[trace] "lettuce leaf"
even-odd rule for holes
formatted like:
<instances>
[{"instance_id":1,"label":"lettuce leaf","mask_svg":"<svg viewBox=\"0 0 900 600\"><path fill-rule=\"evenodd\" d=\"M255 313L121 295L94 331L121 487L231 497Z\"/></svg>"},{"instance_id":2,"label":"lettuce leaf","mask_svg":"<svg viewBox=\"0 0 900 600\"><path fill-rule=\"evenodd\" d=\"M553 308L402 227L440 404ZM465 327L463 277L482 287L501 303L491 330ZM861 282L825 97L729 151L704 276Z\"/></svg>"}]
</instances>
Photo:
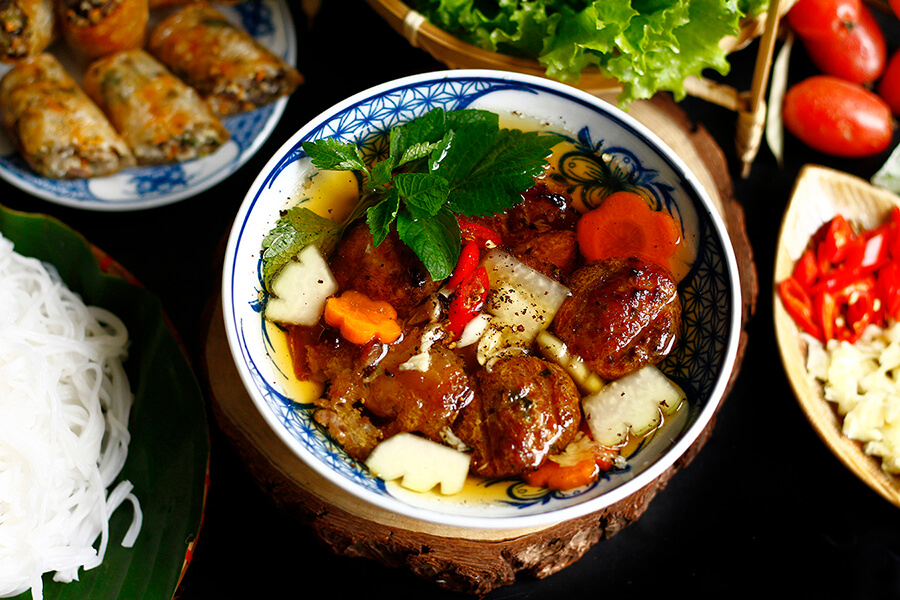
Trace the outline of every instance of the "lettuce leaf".
<instances>
[{"instance_id":1,"label":"lettuce leaf","mask_svg":"<svg viewBox=\"0 0 900 600\"><path fill-rule=\"evenodd\" d=\"M491 51L538 60L545 68L547 77L576 84L583 70L595 66L605 75L616 79L624 85L619 101L623 106L636 99L652 97L659 90L669 91L679 100L685 96L684 79L691 75L701 75L705 69L712 69L725 76L729 70L727 55L718 45L722 37L739 34L741 17L762 14L769 0L502 0L495 2L480 0L415 0L415 7L435 25L472 44Z\"/></svg>"}]
</instances>

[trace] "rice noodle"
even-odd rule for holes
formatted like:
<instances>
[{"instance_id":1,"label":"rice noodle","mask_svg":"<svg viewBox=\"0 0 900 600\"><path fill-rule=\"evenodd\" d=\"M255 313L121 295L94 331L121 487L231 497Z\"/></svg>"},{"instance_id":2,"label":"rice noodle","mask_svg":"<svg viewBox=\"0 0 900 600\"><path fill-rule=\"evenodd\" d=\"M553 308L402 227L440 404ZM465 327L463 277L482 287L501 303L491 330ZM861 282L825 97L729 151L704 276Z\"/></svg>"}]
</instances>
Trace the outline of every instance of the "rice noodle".
<instances>
[{"instance_id":1,"label":"rice noodle","mask_svg":"<svg viewBox=\"0 0 900 600\"><path fill-rule=\"evenodd\" d=\"M131 482L122 481L108 491L125 463L130 436L127 427L133 397L122 363L127 354L128 332L122 321L109 311L84 304L80 297L67 288L53 268L14 252L12 243L0 234L0 597L15 596L31 588L33 599L43 598L42 574L54 571L53 580L67 583L78 579L79 569L93 569L103 561L109 539L108 523L112 513L127 499L132 505L134 516L122 546L133 546L142 522L139 500L133 495Z\"/></svg>"}]
</instances>

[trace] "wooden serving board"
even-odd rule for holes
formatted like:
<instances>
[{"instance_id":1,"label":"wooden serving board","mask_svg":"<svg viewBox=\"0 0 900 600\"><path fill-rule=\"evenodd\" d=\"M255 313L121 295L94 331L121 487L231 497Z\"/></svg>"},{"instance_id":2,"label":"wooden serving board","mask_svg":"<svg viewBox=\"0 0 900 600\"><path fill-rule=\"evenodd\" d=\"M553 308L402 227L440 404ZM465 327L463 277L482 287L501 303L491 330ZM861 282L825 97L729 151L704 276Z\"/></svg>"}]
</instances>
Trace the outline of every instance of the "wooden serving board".
<instances>
[{"instance_id":1,"label":"wooden serving board","mask_svg":"<svg viewBox=\"0 0 900 600\"><path fill-rule=\"evenodd\" d=\"M518 572L544 578L575 562L598 541L611 536L641 516L652 498L666 485L672 475L691 461L711 434L712 422L684 456L652 483L610 507L584 517L537 529L519 530L461 529L404 518L354 499L301 462L270 430L242 386L227 345L219 297L211 301L203 368L210 393L215 421L245 462L253 478L283 511L310 526L324 545L339 555L370 558L390 567L404 568L447 589L480 595L514 582ZM756 274L742 209L732 196L732 186L724 154L704 128L694 126L667 95L648 101L636 102L629 111L673 148L700 179L726 223L738 259L743 292L744 326L754 314L758 290ZM747 339L744 332L731 382L739 370Z\"/></svg>"}]
</instances>

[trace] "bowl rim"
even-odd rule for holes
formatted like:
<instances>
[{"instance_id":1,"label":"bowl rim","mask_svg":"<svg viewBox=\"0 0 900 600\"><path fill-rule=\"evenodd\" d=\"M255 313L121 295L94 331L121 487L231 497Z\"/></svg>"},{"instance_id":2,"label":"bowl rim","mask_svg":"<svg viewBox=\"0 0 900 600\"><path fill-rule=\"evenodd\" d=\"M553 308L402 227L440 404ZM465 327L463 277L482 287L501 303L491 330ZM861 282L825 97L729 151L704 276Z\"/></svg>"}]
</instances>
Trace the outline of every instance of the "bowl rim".
<instances>
[{"instance_id":1,"label":"bowl rim","mask_svg":"<svg viewBox=\"0 0 900 600\"><path fill-rule=\"evenodd\" d=\"M678 155L650 129L620 109L597 97L570 85L531 75L491 69L449 69L414 74L375 85L354 94L314 116L288 138L266 163L251 185L237 212L226 244L222 283L222 304L227 343L245 388L266 423L299 459L319 475L357 499L393 514L432 524L473 529L510 530L548 526L597 512L633 495L658 478L689 450L709 424L724 399L736 362L742 324L743 305L739 272L731 238L724 221L698 178ZM727 340L719 372L706 403L673 444L663 451L655 461L634 477L594 498L553 510L526 515L502 516L463 515L410 505L399 498L378 495L350 481L312 456L300 445L266 405L252 377L242 360L231 294L236 253L248 216L277 167L299 142L335 115L370 97L396 89L429 81L472 78L513 82L561 96L590 107L621 123L635 135L643 138L671 168L683 177L685 187L691 188L699 203L696 210L708 219L721 243L725 266L724 270L730 281L731 320L728 325Z\"/></svg>"}]
</instances>

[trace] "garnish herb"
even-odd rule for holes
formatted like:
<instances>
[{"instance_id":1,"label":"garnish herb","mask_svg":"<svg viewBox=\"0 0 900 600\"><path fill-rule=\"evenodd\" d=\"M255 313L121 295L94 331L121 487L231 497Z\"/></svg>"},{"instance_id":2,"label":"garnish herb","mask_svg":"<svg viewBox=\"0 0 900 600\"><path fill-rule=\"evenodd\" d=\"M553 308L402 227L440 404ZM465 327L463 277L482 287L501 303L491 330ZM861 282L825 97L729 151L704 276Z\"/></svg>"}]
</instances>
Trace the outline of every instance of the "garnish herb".
<instances>
[{"instance_id":1,"label":"garnish herb","mask_svg":"<svg viewBox=\"0 0 900 600\"><path fill-rule=\"evenodd\" d=\"M326 254L333 248L345 228L364 214L377 247L395 227L400 240L413 250L436 281L447 278L456 264L461 250L461 239L457 216L476 217L506 210L522 200L521 195L545 169L551 148L562 139L554 133L499 128L499 115L487 111L470 109L447 111L439 108L390 130L389 157L368 166L357 145L328 138L303 143L302 147L318 169L353 171L361 182L361 201L344 222L338 223L317 215L305 207L297 206L285 212L263 242L263 280L266 287L281 267L308 244L318 244Z\"/></svg>"}]
</instances>

